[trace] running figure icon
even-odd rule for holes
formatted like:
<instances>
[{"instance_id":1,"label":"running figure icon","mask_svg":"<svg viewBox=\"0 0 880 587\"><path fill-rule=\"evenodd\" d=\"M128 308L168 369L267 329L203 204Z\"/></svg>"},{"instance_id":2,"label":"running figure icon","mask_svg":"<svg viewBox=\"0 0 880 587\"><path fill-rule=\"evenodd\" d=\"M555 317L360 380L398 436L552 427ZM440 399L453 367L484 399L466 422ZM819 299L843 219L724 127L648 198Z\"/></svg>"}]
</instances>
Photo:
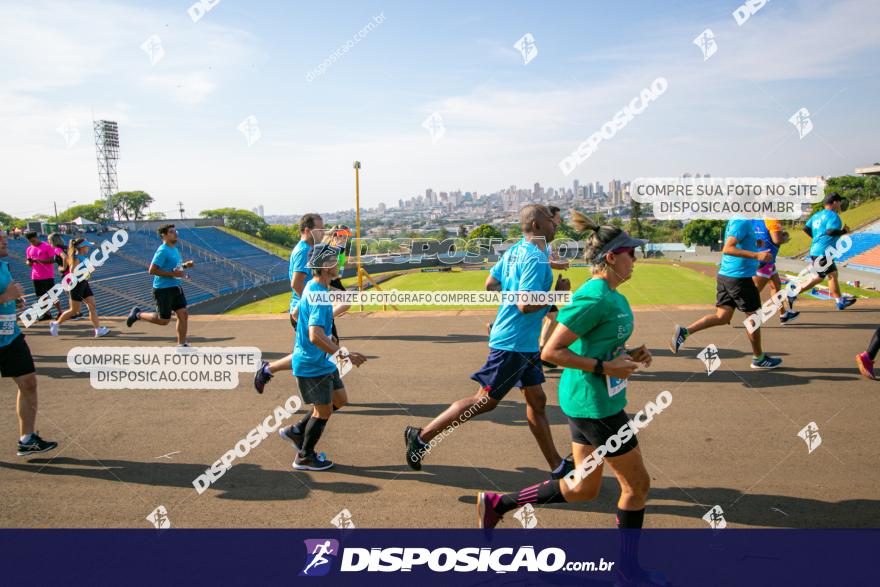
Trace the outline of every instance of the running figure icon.
<instances>
[{"instance_id":1,"label":"running figure icon","mask_svg":"<svg viewBox=\"0 0 880 587\"><path fill-rule=\"evenodd\" d=\"M331 547L331 541L329 540L324 542L317 544L311 554L315 556L310 563L309 563L303 571L304 576L308 574L309 570L318 566L329 563L329 560L323 555L331 555L336 553Z\"/></svg>"}]
</instances>

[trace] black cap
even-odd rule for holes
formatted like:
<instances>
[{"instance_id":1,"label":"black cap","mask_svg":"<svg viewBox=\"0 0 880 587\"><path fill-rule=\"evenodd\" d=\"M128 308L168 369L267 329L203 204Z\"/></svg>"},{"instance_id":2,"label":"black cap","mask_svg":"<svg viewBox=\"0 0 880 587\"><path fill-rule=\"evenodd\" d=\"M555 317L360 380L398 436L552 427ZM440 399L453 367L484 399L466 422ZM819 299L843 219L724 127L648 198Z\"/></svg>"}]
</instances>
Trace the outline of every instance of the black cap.
<instances>
[{"instance_id":1,"label":"black cap","mask_svg":"<svg viewBox=\"0 0 880 587\"><path fill-rule=\"evenodd\" d=\"M842 201L843 199L838 192L831 192L826 195L824 199L824 204L828 205L836 201Z\"/></svg>"},{"instance_id":2,"label":"black cap","mask_svg":"<svg viewBox=\"0 0 880 587\"><path fill-rule=\"evenodd\" d=\"M636 248L644 245L648 243L648 241L644 239L638 239L633 237L624 231L622 231L604 246L599 252L594 255L593 260L595 262L605 256L604 255L617 249L628 248Z\"/></svg>"}]
</instances>

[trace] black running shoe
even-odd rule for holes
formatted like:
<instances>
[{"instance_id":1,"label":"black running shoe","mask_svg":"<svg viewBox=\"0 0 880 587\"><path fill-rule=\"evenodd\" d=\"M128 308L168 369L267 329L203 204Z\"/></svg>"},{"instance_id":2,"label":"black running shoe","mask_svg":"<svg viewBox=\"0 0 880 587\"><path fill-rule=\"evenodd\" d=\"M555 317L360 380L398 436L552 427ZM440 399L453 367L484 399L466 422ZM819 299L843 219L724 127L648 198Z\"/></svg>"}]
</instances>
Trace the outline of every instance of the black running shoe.
<instances>
[{"instance_id":1,"label":"black running shoe","mask_svg":"<svg viewBox=\"0 0 880 587\"><path fill-rule=\"evenodd\" d=\"M281 438L290 442L298 452L300 451L304 441L304 433L297 433L293 431L294 426L289 426L278 430L278 433Z\"/></svg>"},{"instance_id":2,"label":"black running shoe","mask_svg":"<svg viewBox=\"0 0 880 587\"><path fill-rule=\"evenodd\" d=\"M292 465L294 469L300 470L317 471L325 470L333 467L334 463L326 458L321 458L318 454L314 453L305 457L298 455Z\"/></svg>"},{"instance_id":3,"label":"black running shoe","mask_svg":"<svg viewBox=\"0 0 880 587\"><path fill-rule=\"evenodd\" d=\"M128 316L126 322L126 326L130 328L135 321L139 320L140 309L137 307L133 307Z\"/></svg>"},{"instance_id":4,"label":"black running shoe","mask_svg":"<svg viewBox=\"0 0 880 587\"><path fill-rule=\"evenodd\" d=\"M57 442L43 440L37 433L33 433L28 442L25 443L19 442L17 456L27 456L33 454L47 452L52 450L59 446Z\"/></svg>"},{"instance_id":5,"label":"black running shoe","mask_svg":"<svg viewBox=\"0 0 880 587\"><path fill-rule=\"evenodd\" d=\"M429 445L422 442L419 437L422 428L417 428L410 426L406 426L404 433L405 442L407 447L406 458L408 466L416 471L421 470L421 460L427 452Z\"/></svg>"},{"instance_id":6,"label":"black running shoe","mask_svg":"<svg viewBox=\"0 0 880 587\"><path fill-rule=\"evenodd\" d=\"M784 325L789 324L795 320L796 320L800 313L801 312L795 312L790 310L785 312L783 316L780 317L780 323Z\"/></svg>"},{"instance_id":7,"label":"black running shoe","mask_svg":"<svg viewBox=\"0 0 880 587\"><path fill-rule=\"evenodd\" d=\"M551 472L551 478L555 480L561 479L566 477L570 472L574 470L575 466L572 454L563 459L562 467L556 471Z\"/></svg>"},{"instance_id":8,"label":"black running shoe","mask_svg":"<svg viewBox=\"0 0 880 587\"><path fill-rule=\"evenodd\" d=\"M261 365L255 374L254 379L254 386L258 394L262 394L264 390L265 385L272 379L273 375L268 370L268 361L262 361Z\"/></svg>"}]
</instances>

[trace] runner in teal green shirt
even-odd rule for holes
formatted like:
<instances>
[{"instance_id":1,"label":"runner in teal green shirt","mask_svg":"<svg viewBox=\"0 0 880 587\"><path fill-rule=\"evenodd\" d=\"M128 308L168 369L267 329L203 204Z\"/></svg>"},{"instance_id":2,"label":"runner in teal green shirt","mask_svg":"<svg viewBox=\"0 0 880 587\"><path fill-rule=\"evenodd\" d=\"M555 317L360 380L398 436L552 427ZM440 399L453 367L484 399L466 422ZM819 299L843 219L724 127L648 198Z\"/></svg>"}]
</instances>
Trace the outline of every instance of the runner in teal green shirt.
<instances>
[{"instance_id":1,"label":"runner in teal green shirt","mask_svg":"<svg viewBox=\"0 0 880 587\"><path fill-rule=\"evenodd\" d=\"M617 506L617 526L625 529L642 527L650 479L642 459L635 433L644 422L632 422L625 412L628 377L639 368L651 366L652 355L644 345L629 351L625 346L633 331L633 314L625 297L617 291L618 286L630 278L635 264L635 249L646 243L613 226L598 226L586 216L572 212L572 224L580 233L590 229L594 233L588 240L586 259L592 266L593 278L578 289L571 302L560 310L556 329L542 352L542 358L565 368L559 386L560 406L568 419L572 437L572 450L577 469L570 476L559 481L549 480L506 495L489 492L479 492L477 502L480 527L494 527L505 513L529 504L539 505L592 500L598 495L602 481L603 462L607 463L619 480L621 493ZM637 565L637 533L624 534L620 572L625 579L641 578L646 574Z\"/></svg>"}]
</instances>

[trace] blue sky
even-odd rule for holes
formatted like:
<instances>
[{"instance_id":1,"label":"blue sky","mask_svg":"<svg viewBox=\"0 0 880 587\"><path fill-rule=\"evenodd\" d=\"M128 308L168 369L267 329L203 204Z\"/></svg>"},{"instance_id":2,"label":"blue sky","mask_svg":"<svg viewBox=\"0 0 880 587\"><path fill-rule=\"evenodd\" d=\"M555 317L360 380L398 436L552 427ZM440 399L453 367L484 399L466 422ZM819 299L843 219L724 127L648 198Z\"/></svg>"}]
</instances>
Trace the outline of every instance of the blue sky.
<instances>
[{"instance_id":1,"label":"blue sky","mask_svg":"<svg viewBox=\"0 0 880 587\"><path fill-rule=\"evenodd\" d=\"M588 181L708 172L716 176L839 175L880 159L878 106L880 40L869 16L875 12L871 0L769 2L739 27L731 14L738 2L449 2L354 2L329 5L221 0L196 23L186 14L191 2L70 2L0 2L0 157L3 181L1 210L22 215L94 200L99 192L90 118L109 118L121 122L120 190L148 190L156 200L153 210L172 211L181 200L190 214L212 207L264 205L266 213L297 213L353 207L352 159L363 160L362 203L369 207L433 189L489 192L508 185L571 185L572 178ZM670 88L566 178L557 163L661 75ZM380 14L385 19L318 77L307 82L307 74ZM810 111L815 130L801 139L787 119L803 106ZM692 40L708 27L714 32L718 51L707 61ZM533 34L539 54L526 65L513 44L526 33ZM446 134L435 143L421 124L433 111L441 114ZM261 138L250 146L236 126L250 114L257 118ZM154 66L140 44L157 34L166 53ZM57 129L68 120L75 120L81 138L70 147Z\"/></svg>"}]
</instances>

